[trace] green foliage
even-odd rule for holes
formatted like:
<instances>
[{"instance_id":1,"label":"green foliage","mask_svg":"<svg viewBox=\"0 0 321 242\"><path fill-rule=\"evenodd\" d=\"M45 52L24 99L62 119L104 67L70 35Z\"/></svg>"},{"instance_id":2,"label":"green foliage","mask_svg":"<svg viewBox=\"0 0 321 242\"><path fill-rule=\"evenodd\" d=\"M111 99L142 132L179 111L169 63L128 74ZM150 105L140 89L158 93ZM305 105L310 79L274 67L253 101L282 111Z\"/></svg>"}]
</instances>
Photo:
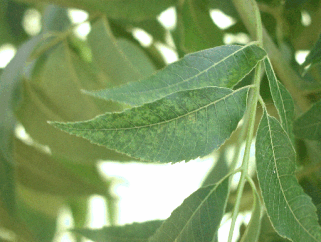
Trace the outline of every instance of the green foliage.
<instances>
[{"instance_id":1,"label":"green foliage","mask_svg":"<svg viewBox=\"0 0 321 242\"><path fill-rule=\"evenodd\" d=\"M0 241L54 241L60 209L65 205L70 206L75 226L71 231L79 242L84 236L94 241L122 242L141 241L149 242L182 241L198 242L235 241L236 229L240 231L238 241L245 242L264 241L321 241L320 212L321 197L317 195L321 189L320 68L320 1L214 0L148 0L22 0L16 1L0 0L0 47L9 42L18 48L15 57L0 73ZM186 198L167 219L122 225L117 224L117 199L113 193L114 177L102 178L97 165L100 160L123 162L166 163L186 162L205 156L218 158L199 189ZM111 226L95 229L84 227L89 198L95 194L102 196L109 207L105 212ZM68 14L68 8L78 8L88 11L91 31L83 40L74 33L79 24L73 24ZM21 23L27 8L37 9L42 16L42 29L38 36L28 36ZM235 24L223 30L214 23L210 14L212 9L217 9L234 18ZM170 7L176 11L177 23L171 30L158 21L158 15ZM179 60L166 65L160 46L165 46L179 56ZM220 238L223 215L232 220L227 239ZM252 214L249 223L239 228L235 227L238 215L248 211ZM296 50L312 50L301 67L294 59ZM144 44L132 32L137 29L147 32L151 37L149 44ZM255 174L250 173L250 147L255 140ZM232 35L240 33L247 38L238 38L229 45L223 45ZM237 189L232 189L231 180L239 172L240 177ZM308 26L299 20L308 13L312 21ZM236 167L244 142L245 147L241 165ZM23 137L18 131L22 126L29 136Z\"/></svg>"}]
</instances>

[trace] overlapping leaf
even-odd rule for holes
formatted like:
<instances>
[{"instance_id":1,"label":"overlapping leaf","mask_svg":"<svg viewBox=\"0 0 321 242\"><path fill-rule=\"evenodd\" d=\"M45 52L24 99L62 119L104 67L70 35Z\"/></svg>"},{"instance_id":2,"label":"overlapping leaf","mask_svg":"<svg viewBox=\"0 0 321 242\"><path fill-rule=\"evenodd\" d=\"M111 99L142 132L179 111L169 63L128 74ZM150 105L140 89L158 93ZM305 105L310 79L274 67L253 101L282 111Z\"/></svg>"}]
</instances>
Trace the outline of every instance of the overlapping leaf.
<instances>
[{"instance_id":1,"label":"overlapping leaf","mask_svg":"<svg viewBox=\"0 0 321 242\"><path fill-rule=\"evenodd\" d=\"M321 62L321 33L317 41L312 49L306 58L303 64L301 65L304 67L310 64L316 64Z\"/></svg>"},{"instance_id":2,"label":"overlapping leaf","mask_svg":"<svg viewBox=\"0 0 321 242\"><path fill-rule=\"evenodd\" d=\"M120 113L107 113L85 122L69 123L63 123L53 122L52 124L58 128L72 134L88 139L94 143L106 146L111 149L115 150L146 161L163 162L176 162L184 160L188 161L195 158L205 156L222 145L235 129L238 123L243 116L246 106L248 87L233 91L231 89L215 87L208 87L200 89L184 91L172 94L160 100L127 110Z\"/></svg>"},{"instance_id":3,"label":"overlapping leaf","mask_svg":"<svg viewBox=\"0 0 321 242\"><path fill-rule=\"evenodd\" d=\"M129 82L136 81L146 76L151 74L150 70L153 68L151 63L147 60L148 58L142 52L137 49L133 51L133 47L130 46L131 53L136 57L135 62L132 62L133 58L128 58L126 54L122 48L126 43L120 44L116 42L118 41L114 38L109 26L106 18L100 18L93 24L92 29L88 37L88 41L92 51L93 55L93 61L100 69L112 87ZM136 66L136 62L143 63L140 65ZM137 68L140 67L146 67L144 68Z\"/></svg>"},{"instance_id":4,"label":"overlapping leaf","mask_svg":"<svg viewBox=\"0 0 321 242\"><path fill-rule=\"evenodd\" d=\"M254 44L244 46L222 46L202 51L187 55L182 59L177 62L171 64L153 76L144 80L134 83L130 83L117 87L96 92L91 92L94 96L110 100L122 102L136 106L159 99L174 92L210 86L232 87L246 76L266 54L265 51Z\"/></svg>"},{"instance_id":5,"label":"overlapping leaf","mask_svg":"<svg viewBox=\"0 0 321 242\"><path fill-rule=\"evenodd\" d=\"M135 223L122 226L105 227L100 229L75 229L71 231L80 234L89 239L94 241L101 242L147 242L149 237L153 235L158 228L160 227L163 222L162 220L156 220L152 221L149 221L141 223Z\"/></svg>"},{"instance_id":6,"label":"overlapping leaf","mask_svg":"<svg viewBox=\"0 0 321 242\"><path fill-rule=\"evenodd\" d=\"M293 100L290 94L284 86L277 80L271 63L269 59L267 58L266 57L264 61L266 73L269 81L269 84L271 93L274 104L278 112L280 118L281 124L293 142L294 141L293 132L294 105Z\"/></svg>"},{"instance_id":7,"label":"overlapping leaf","mask_svg":"<svg viewBox=\"0 0 321 242\"><path fill-rule=\"evenodd\" d=\"M287 134L278 121L273 117L269 116L265 110L257 132L256 147L256 159L259 182L267 212L277 232L282 236L298 242L302 241L313 242L321 241L321 227L319 226L315 207L312 202L310 197L304 193L302 188L297 181L294 174L295 170L295 151Z\"/></svg>"},{"instance_id":8,"label":"overlapping leaf","mask_svg":"<svg viewBox=\"0 0 321 242\"><path fill-rule=\"evenodd\" d=\"M217 232L219 226L224 213L228 194L228 179L226 179L217 184L204 187L199 189L183 201L185 202L173 211L171 215L148 241L153 242L204 242L213 241Z\"/></svg>"},{"instance_id":9,"label":"overlapping leaf","mask_svg":"<svg viewBox=\"0 0 321 242\"><path fill-rule=\"evenodd\" d=\"M319 102L314 103L312 107L306 112L299 117L294 123L294 133L297 137L302 138L313 140L321 140L321 101L317 101Z\"/></svg>"},{"instance_id":10,"label":"overlapping leaf","mask_svg":"<svg viewBox=\"0 0 321 242\"><path fill-rule=\"evenodd\" d=\"M223 45L223 34L221 30L214 23L210 16L209 8L208 7L206 1L192 0L185 0L182 6L178 7L178 11L177 36L179 37L180 47L183 49L184 53L189 53L221 45Z\"/></svg>"}]
</instances>

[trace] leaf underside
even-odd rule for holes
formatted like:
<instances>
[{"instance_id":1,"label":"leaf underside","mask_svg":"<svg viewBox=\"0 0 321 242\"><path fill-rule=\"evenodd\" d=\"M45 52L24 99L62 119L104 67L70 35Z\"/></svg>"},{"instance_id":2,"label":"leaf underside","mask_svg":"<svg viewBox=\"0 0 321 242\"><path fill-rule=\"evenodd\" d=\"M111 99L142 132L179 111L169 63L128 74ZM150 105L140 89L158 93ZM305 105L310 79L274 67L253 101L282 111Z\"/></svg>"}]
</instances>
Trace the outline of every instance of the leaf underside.
<instances>
[{"instance_id":1,"label":"leaf underside","mask_svg":"<svg viewBox=\"0 0 321 242\"><path fill-rule=\"evenodd\" d=\"M228 46L222 46L197 52L187 55L182 59L166 67L152 76L141 81L129 83L115 88L92 92L86 92L100 98L126 103L134 106L138 106L148 102L154 101L175 92L211 86L215 86L231 88L246 76L266 54L264 50L254 44L244 46L238 46L234 45Z\"/></svg>"},{"instance_id":2,"label":"leaf underside","mask_svg":"<svg viewBox=\"0 0 321 242\"><path fill-rule=\"evenodd\" d=\"M212 87L185 91L175 93L155 102L138 107L132 108L120 113L107 113L89 121L73 123L65 123L51 122L54 126L69 133L88 139L93 142L146 161L161 162L176 162L184 160L186 161L207 155L215 149L221 146L236 128L238 123L243 116L246 106L247 93L249 88L247 87L235 91L226 88Z\"/></svg>"},{"instance_id":3,"label":"leaf underside","mask_svg":"<svg viewBox=\"0 0 321 242\"><path fill-rule=\"evenodd\" d=\"M257 169L259 182L267 212L277 232L282 236L290 239L294 241L321 241L321 229L319 225L316 213L316 209L312 202L310 197L304 193L294 174L295 170L295 151L289 138L279 122L275 118L268 115L265 110L257 132L256 149L256 153Z\"/></svg>"},{"instance_id":4,"label":"leaf underside","mask_svg":"<svg viewBox=\"0 0 321 242\"><path fill-rule=\"evenodd\" d=\"M277 80L270 61L268 58L265 58L264 61L266 73L268 78L269 82L270 89L273 101L278 112L282 126L287 133L291 139L294 142L293 129L294 107L293 99L292 98L290 94L284 86Z\"/></svg>"},{"instance_id":5,"label":"leaf underside","mask_svg":"<svg viewBox=\"0 0 321 242\"><path fill-rule=\"evenodd\" d=\"M208 186L199 189L191 195L177 208L173 211L171 215L148 241L153 242L205 242L212 241L216 234L225 210L228 193L228 179L227 179L218 184Z\"/></svg>"}]
</instances>

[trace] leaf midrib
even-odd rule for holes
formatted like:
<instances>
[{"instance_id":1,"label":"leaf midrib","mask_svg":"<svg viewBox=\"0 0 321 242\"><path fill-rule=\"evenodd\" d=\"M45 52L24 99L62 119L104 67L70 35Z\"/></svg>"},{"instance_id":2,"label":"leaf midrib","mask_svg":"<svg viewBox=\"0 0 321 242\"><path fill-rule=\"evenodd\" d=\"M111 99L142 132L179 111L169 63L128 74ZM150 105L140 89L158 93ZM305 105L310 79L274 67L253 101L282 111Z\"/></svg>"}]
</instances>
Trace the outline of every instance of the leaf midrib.
<instances>
[{"instance_id":1,"label":"leaf midrib","mask_svg":"<svg viewBox=\"0 0 321 242\"><path fill-rule=\"evenodd\" d=\"M255 44L251 44L242 47L238 50L227 56L222 59L209 67L201 71L194 67L192 67L186 66L189 68L193 68L200 72L184 80L181 76L180 78L183 79L181 82L178 82L174 84L169 84L169 85L164 87L146 90L141 91L116 93L118 95L139 94L153 92L174 87L186 82L187 82L201 75L201 74L205 73L212 68L214 68L219 64L223 62L227 59L232 57L237 53L245 49L246 48L257 45ZM114 89L111 89L109 90L122 89L122 87L118 87ZM137 82L143 83L144 80L141 80ZM206 57L207 60L208 59L212 62L214 61ZM131 85L132 83L128 84ZM206 58L205 57L201 57L204 58Z\"/></svg>"},{"instance_id":2,"label":"leaf midrib","mask_svg":"<svg viewBox=\"0 0 321 242\"><path fill-rule=\"evenodd\" d=\"M192 114L202 110L223 100L239 92L244 89L251 87L252 86L246 86L232 92L227 95L208 104L182 115L177 117L162 121L157 123L144 125L131 127L121 128L109 128L105 129L103 128L99 129L85 128L81 129L77 128L69 128L69 130L73 130L84 131L88 130L95 131L109 131L128 130L138 129L160 125L165 124L170 122L175 121L184 117ZM228 89L226 88L220 87L216 87L222 89Z\"/></svg>"},{"instance_id":3,"label":"leaf midrib","mask_svg":"<svg viewBox=\"0 0 321 242\"><path fill-rule=\"evenodd\" d=\"M269 131L269 135L270 137L272 150L273 154L273 158L276 172L280 187L282 194L286 203L294 218L303 229L309 235L316 241L317 241L315 237L304 227L300 221L296 216L292 209L292 208L289 204L286 196L284 192L282 184L280 178L278 167L276 163L276 159L274 149L272 137L271 127L269 119L268 114L266 114L267 116L268 125ZM290 143L292 148L293 148L292 143ZM280 127L284 130L282 126Z\"/></svg>"}]
</instances>

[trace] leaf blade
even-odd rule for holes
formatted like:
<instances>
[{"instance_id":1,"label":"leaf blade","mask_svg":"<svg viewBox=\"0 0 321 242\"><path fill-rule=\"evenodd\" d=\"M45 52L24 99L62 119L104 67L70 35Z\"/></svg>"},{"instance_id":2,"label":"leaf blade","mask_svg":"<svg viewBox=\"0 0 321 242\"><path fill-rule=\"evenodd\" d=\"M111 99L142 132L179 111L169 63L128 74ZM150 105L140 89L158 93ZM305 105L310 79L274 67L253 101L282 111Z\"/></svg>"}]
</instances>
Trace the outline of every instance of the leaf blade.
<instances>
[{"instance_id":1,"label":"leaf blade","mask_svg":"<svg viewBox=\"0 0 321 242\"><path fill-rule=\"evenodd\" d=\"M93 142L146 161L175 162L194 159L200 156L205 156L224 143L224 142L236 128L238 123L243 116L246 106L248 87L233 91L226 88L208 87L206 88L178 92L152 103L147 104L127 110L121 113L107 113L89 121L73 123L65 123L51 122L54 126L69 133L88 139Z\"/></svg>"},{"instance_id":2,"label":"leaf blade","mask_svg":"<svg viewBox=\"0 0 321 242\"><path fill-rule=\"evenodd\" d=\"M164 220L155 220L151 221L140 223L127 224L123 226L118 226L106 227L99 229L74 229L71 231L81 235L89 239L94 241L105 242L133 242L131 241L140 242L147 242L149 237L153 235L158 228L160 227Z\"/></svg>"},{"instance_id":3,"label":"leaf blade","mask_svg":"<svg viewBox=\"0 0 321 242\"><path fill-rule=\"evenodd\" d=\"M222 46L205 50L187 55L182 59L176 62L171 64L149 78L133 83L129 83L112 89L108 89L94 92L86 92L100 98L121 102L136 106L159 99L174 92L211 86L215 86L231 88L245 76L255 67L259 60L263 59L266 54L265 51L254 44L243 46Z\"/></svg>"},{"instance_id":4,"label":"leaf blade","mask_svg":"<svg viewBox=\"0 0 321 242\"><path fill-rule=\"evenodd\" d=\"M180 206L173 211L171 215L148 241L151 242L169 242L173 241L182 242L202 242L213 241L219 226L225 210L229 188L228 190L228 179L226 178L218 184L203 187L199 189L187 198L184 201Z\"/></svg>"},{"instance_id":5,"label":"leaf blade","mask_svg":"<svg viewBox=\"0 0 321 242\"><path fill-rule=\"evenodd\" d=\"M294 174L295 168L295 151L288 136L278 121L273 117L269 116L265 110L258 129L256 145L256 151L257 169L260 187L262 191L263 198L269 217L277 232L282 236L290 239L294 241L321 241L321 228L318 224L315 208L310 197L304 193L297 181Z\"/></svg>"},{"instance_id":6,"label":"leaf blade","mask_svg":"<svg viewBox=\"0 0 321 242\"><path fill-rule=\"evenodd\" d=\"M294 106L294 103L292 98L290 94L284 86L277 80L270 61L268 58L265 58L264 61L265 68L269 83L271 93L273 101L278 112L280 118L281 124L293 142L294 142L293 131Z\"/></svg>"}]
</instances>

